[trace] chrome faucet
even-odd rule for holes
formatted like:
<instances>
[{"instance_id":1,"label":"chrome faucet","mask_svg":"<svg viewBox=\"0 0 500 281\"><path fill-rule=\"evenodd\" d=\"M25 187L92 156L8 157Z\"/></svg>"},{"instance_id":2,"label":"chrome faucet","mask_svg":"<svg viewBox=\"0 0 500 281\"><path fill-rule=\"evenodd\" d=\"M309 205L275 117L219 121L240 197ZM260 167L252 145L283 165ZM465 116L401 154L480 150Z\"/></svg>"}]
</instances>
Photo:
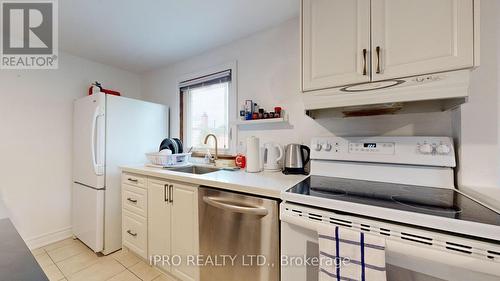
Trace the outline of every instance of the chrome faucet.
<instances>
[{"instance_id":1,"label":"chrome faucet","mask_svg":"<svg viewBox=\"0 0 500 281\"><path fill-rule=\"evenodd\" d=\"M209 137L213 137L215 141L215 155L214 160L217 160L218 158L218 142L217 137L213 134L209 134L205 137L204 144L207 144Z\"/></svg>"}]
</instances>

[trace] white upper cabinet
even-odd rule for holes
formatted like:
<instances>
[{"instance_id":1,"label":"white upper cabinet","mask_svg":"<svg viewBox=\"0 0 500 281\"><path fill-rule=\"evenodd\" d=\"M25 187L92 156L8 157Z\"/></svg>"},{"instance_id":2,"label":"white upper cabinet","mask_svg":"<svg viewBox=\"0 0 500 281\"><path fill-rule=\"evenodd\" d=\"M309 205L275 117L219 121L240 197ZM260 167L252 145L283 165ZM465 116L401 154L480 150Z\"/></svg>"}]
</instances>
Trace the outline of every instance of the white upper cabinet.
<instances>
[{"instance_id":1,"label":"white upper cabinet","mask_svg":"<svg viewBox=\"0 0 500 281\"><path fill-rule=\"evenodd\" d=\"M474 66L474 33L473 0L372 0L372 76L374 81L467 68Z\"/></svg>"},{"instance_id":2,"label":"white upper cabinet","mask_svg":"<svg viewBox=\"0 0 500 281\"><path fill-rule=\"evenodd\" d=\"M302 56L302 88L303 92L383 80L469 68L474 67L474 33L475 28L474 21L478 21L474 16L474 0L302 0L301 16Z\"/></svg>"},{"instance_id":3,"label":"white upper cabinet","mask_svg":"<svg viewBox=\"0 0 500 281\"><path fill-rule=\"evenodd\" d=\"M370 40L370 0L303 0L301 17L302 31L302 72L303 78L302 85L304 91L314 90L356 83L370 82L369 58Z\"/></svg>"}]
</instances>

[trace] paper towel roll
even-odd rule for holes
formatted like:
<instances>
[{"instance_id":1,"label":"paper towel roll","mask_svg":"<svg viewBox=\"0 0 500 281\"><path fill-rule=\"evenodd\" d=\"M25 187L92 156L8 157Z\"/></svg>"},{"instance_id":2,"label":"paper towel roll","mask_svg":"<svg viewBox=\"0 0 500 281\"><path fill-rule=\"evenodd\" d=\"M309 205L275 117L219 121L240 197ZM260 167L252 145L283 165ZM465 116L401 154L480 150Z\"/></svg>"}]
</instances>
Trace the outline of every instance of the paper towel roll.
<instances>
[{"instance_id":1,"label":"paper towel roll","mask_svg":"<svg viewBox=\"0 0 500 281\"><path fill-rule=\"evenodd\" d=\"M261 170L260 159L260 142L259 138L252 136L247 138L246 152L247 164L246 168L246 172L253 173L260 172Z\"/></svg>"}]
</instances>

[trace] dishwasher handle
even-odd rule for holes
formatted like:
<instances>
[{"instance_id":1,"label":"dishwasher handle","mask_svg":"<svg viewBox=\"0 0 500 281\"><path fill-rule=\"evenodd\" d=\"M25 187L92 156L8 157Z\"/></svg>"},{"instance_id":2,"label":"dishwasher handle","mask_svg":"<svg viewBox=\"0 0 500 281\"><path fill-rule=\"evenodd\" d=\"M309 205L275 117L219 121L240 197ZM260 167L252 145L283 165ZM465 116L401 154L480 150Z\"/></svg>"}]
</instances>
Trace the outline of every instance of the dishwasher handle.
<instances>
[{"instance_id":1,"label":"dishwasher handle","mask_svg":"<svg viewBox=\"0 0 500 281\"><path fill-rule=\"evenodd\" d=\"M208 204L214 207L228 211L233 212L251 215L260 216L265 216L268 214L268 210L266 208L257 206L240 206L244 204L239 204L235 201L232 201L219 197L203 196L203 201Z\"/></svg>"}]
</instances>

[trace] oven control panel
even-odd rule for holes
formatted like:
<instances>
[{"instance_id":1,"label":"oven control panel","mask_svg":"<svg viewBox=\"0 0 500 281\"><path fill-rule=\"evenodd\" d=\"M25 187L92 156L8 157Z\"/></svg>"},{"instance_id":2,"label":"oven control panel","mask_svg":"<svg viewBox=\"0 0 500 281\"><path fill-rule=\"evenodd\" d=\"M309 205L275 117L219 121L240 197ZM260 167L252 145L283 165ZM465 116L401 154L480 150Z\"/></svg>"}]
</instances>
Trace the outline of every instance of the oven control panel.
<instances>
[{"instance_id":1,"label":"oven control panel","mask_svg":"<svg viewBox=\"0 0 500 281\"><path fill-rule=\"evenodd\" d=\"M348 145L348 152L350 153L367 154L382 154L389 155L394 154L395 150L395 143L385 142L384 143L380 142L350 142Z\"/></svg>"},{"instance_id":2,"label":"oven control panel","mask_svg":"<svg viewBox=\"0 0 500 281\"><path fill-rule=\"evenodd\" d=\"M410 137L318 137L312 139L311 159L316 160L325 160L348 161L380 163L386 163L416 165L436 166L447 167L455 167L455 153L452 139L448 137Z\"/></svg>"}]
</instances>

